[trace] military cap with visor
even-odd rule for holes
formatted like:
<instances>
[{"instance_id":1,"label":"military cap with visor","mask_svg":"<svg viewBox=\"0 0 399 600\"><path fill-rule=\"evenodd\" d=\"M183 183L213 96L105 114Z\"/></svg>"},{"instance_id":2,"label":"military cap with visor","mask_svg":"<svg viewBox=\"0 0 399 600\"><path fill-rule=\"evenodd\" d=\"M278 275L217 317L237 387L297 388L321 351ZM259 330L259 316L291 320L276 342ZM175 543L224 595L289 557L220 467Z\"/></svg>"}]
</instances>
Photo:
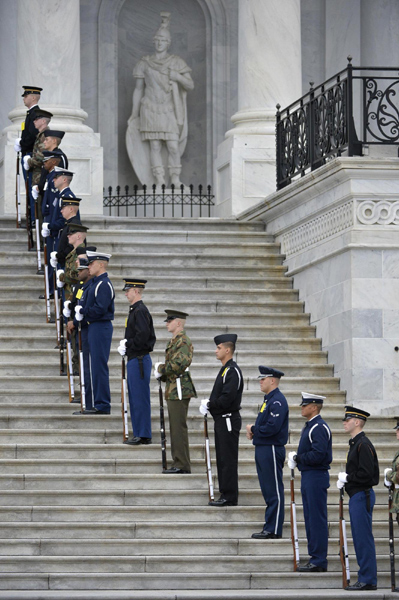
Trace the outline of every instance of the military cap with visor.
<instances>
[{"instance_id":1,"label":"military cap with visor","mask_svg":"<svg viewBox=\"0 0 399 600\"><path fill-rule=\"evenodd\" d=\"M300 406L305 406L309 404L323 404L323 403L326 398L327 397L323 396L306 392L301 392L302 400Z\"/></svg>"},{"instance_id":2,"label":"military cap with visor","mask_svg":"<svg viewBox=\"0 0 399 600\"><path fill-rule=\"evenodd\" d=\"M88 246L84 247L78 246L75 250L75 251L78 257L79 256L84 254L88 251L96 252L97 248L98 247L92 246Z\"/></svg>"},{"instance_id":3,"label":"military cap with visor","mask_svg":"<svg viewBox=\"0 0 399 600\"><path fill-rule=\"evenodd\" d=\"M58 177L59 176L68 176L73 177L73 176L75 173L66 169L62 167L55 167L55 173L56 173L54 178Z\"/></svg>"},{"instance_id":4,"label":"military cap with visor","mask_svg":"<svg viewBox=\"0 0 399 600\"><path fill-rule=\"evenodd\" d=\"M125 278L123 279L125 283L125 284L122 290L123 291L125 291L131 288L140 288L144 289L147 282L147 280L136 278Z\"/></svg>"},{"instance_id":5,"label":"military cap with visor","mask_svg":"<svg viewBox=\"0 0 399 600\"><path fill-rule=\"evenodd\" d=\"M63 197L61 195L60 200L60 205L61 209L67 206L80 206L81 198Z\"/></svg>"},{"instance_id":6,"label":"military cap with visor","mask_svg":"<svg viewBox=\"0 0 399 600\"><path fill-rule=\"evenodd\" d=\"M214 337L214 343L217 345L225 343L229 343L229 342L234 344L237 342L237 338L238 338L237 334L230 333L228 334L222 334Z\"/></svg>"},{"instance_id":7,"label":"military cap with visor","mask_svg":"<svg viewBox=\"0 0 399 600\"><path fill-rule=\"evenodd\" d=\"M75 233L82 233L88 232L89 228L81 224L77 223L70 223L69 225L68 223L67 236L72 235Z\"/></svg>"},{"instance_id":8,"label":"military cap with visor","mask_svg":"<svg viewBox=\"0 0 399 600\"><path fill-rule=\"evenodd\" d=\"M61 139L64 137L65 133L64 131L47 129L43 133L45 138L46 137L55 137Z\"/></svg>"},{"instance_id":9,"label":"military cap with visor","mask_svg":"<svg viewBox=\"0 0 399 600\"><path fill-rule=\"evenodd\" d=\"M177 318L177 319L181 319L185 320L189 315L189 314L182 311L180 311L172 309L168 309L164 311L166 313L167 317L164 322L168 322L173 320Z\"/></svg>"},{"instance_id":10,"label":"military cap with visor","mask_svg":"<svg viewBox=\"0 0 399 600\"><path fill-rule=\"evenodd\" d=\"M51 119L53 116L54 115L50 112L42 109L35 109L34 120L34 121L40 118L47 118Z\"/></svg>"},{"instance_id":11,"label":"military cap with visor","mask_svg":"<svg viewBox=\"0 0 399 600\"><path fill-rule=\"evenodd\" d=\"M43 88L36 86L22 86L24 90L24 93L20 96L22 97L26 96L30 94L36 94L40 95Z\"/></svg>"},{"instance_id":12,"label":"military cap with visor","mask_svg":"<svg viewBox=\"0 0 399 600\"><path fill-rule=\"evenodd\" d=\"M274 377L279 379L284 376L283 372L276 369L264 366L258 366L260 374L257 379L262 379L268 377Z\"/></svg>"},{"instance_id":13,"label":"military cap with visor","mask_svg":"<svg viewBox=\"0 0 399 600\"><path fill-rule=\"evenodd\" d=\"M89 264L93 262L98 260L101 261L106 261L108 262L112 255L110 254L105 253L101 252L93 251L86 250L86 254L88 259Z\"/></svg>"},{"instance_id":14,"label":"military cap with visor","mask_svg":"<svg viewBox=\"0 0 399 600\"><path fill-rule=\"evenodd\" d=\"M366 411L365 410L356 408L352 406L345 406L345 415L343 421L350 420L348 419L355 418L360 419L366 421L370 415L371 414Z\"/></svg>"}]
</instances>

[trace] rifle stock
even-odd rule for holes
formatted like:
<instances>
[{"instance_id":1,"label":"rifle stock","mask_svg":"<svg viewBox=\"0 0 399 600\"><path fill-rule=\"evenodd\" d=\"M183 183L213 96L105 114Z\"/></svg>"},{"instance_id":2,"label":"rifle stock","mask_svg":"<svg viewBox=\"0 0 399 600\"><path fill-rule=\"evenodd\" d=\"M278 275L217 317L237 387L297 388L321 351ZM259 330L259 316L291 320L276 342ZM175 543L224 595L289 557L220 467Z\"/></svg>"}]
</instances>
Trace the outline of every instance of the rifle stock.
<instances>
[{"instance_id":1,"label":"rifle stock","mask_svg":"<svg viewBox=\"0 0 399 600\"><path fill-rule=\"evenodd\" d=\"M297 526L296 504L295 501L295 491L294 487L295 483L295 474L294 469L291 469L290 487L291 493L291 537L293 549L293 557L294 571L296 571L299 566L300 559L299 552L299 544Z\"/></svg>"},{"instance_id":2,"label":"rifle stock","mask_svg":"<svg viewBox=\"0 0 399 600\"><path fill-rule=\"evenodd\" d=\"M391 511L392 507L394 484L392 484L388 489L389 498L388 502L389 518L389 543L390 563L391 585L391 591L395 591L396 586L395 567L394 537L394 533L393 518Z\"/></svg>"},{"instance_id":3,"label":"rifle stock","mask_svg":"<svg viewBox=\"0 0 399 600\"><path fill-rule=\"evenodd\" d=\"M167 464L166 443L166 437L165 422L164 413L163 394L162 389L161 380L162 379L158 378L159 390L160 417L160 427L161 443L162 465L162 469L167 471Z\"/></svg>"},{"instance_id":4,"label":"rifle stock","mask_svg":"<svg viewBox=\"0 0 399 600\"><path fill-rule=\"evenodd\" d=\"M35 204L35 222L36 240L37 262L37 274L43 274L41 259L41 255L40 248L41 247L40 236L39 220L38 211L38 202L36 199Z\"/></svg>"},{"instance_id":5,"label":"rifle stock","mask_svg":"<svg viewBox=\"0 0 399 600\"><path fill-rule=\"evenodd\" d=\"M59 323L59 341L60 363L60 375L65 375L64 352L65 343L64 334L64 326L62 313L60 305L62 302L62 297L59 298L59 304L57 300L58 315ZM56 287L56 281L55 284Z\"/></svg>"},{"instance_id":6,"label":"rifle stock","mask_svg":"<svg viewBox=\"0 0 399 600\"><path fill-rule=\"evenodd\" d=\"M78 329L79 356L79 371L80 383L81 403L81 407L82 413L86 408L86 399L85 395L86 391L85 389L84 366L83 350L82 343L81 328L81 324L79 324Z\"/></svg>"},{"instance_id":7,"label":"rifle stock","mask_svg":"<svg viewBox=\"0 0 399 600\"><path fill-rule=\"evenodd\" d=\"M350 584L350 572L348 550L347 538L346 529L346 523L344 517L343 511L344 495L344 490L345 489L341 488L340 493L339 516L339 541L340 547L339 551L341 563L342 571L342 586L344 590Z\"/></svg>"},{"instance_id":8,"label":"rifle stock","mask_svg":"<svg viewBox=\"0 0 399 600\"><path fill-rule=\"evenodd\" d=\"M210 448L210 444L208 430L207 413L204 416L204 425L205 447L205 458L207 474L208 488L209 500L212 501L214 500L214 491L212 474L211 463Z\"/></svg>"},{"instance_id":9,"label":"rifle stock","mask_svg":"<svg viewBox=\"0 0 399 600\"><path fill-rule=\"evenodd\" d=\"M123 425L123 441L128 440L128 420L127 397L127 392L126 371L125 358L123 355L122 360L122 378L121 401L122 419Z\"/></svg>"},{"instance_id":10,"label":"rifle stock","mask_svg":"<svg viewBox=\"0 0 399 600\"><path fill-rule=\"evenodd\" d=\"M20 186L20 152L17 153L16 166L16 226L17 228L21 228L21 209Z\"/></svg>"},{"instance_id":11,"label":"rifle stock","mask_svg":"<svg viewBox=\"0 0 399 600\"><path fill-rule=\"evenodd\" d=\"M29 189L28 176L25 181L26 204L26 224L28 239L28 250L30 251L33 247L34 244L33 239L33 235L31 223L32 223L32 219L30 202L29 193Z\"/></svg>"}]
</instances>

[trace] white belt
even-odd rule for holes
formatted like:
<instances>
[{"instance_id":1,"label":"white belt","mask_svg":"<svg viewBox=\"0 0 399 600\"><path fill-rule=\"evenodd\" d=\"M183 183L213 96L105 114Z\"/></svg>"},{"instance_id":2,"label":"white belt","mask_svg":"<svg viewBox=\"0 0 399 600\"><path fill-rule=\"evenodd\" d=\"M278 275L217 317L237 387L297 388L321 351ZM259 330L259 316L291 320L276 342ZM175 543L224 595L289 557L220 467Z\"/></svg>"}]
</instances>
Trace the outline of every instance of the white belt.
<instances>
[{"instance_id":1,"label":"white belt","mask_svg":"<svg viewBox=\"0 0 399 600\"><path fill-rule=\"evenodd\" d=\"M176 378L177 391L179 400L182 400L182 395L181 380L181 376L180 376ZM189 368L188 366L185 370L185 372L189 372Z\"/></svg>"}]
</instances>

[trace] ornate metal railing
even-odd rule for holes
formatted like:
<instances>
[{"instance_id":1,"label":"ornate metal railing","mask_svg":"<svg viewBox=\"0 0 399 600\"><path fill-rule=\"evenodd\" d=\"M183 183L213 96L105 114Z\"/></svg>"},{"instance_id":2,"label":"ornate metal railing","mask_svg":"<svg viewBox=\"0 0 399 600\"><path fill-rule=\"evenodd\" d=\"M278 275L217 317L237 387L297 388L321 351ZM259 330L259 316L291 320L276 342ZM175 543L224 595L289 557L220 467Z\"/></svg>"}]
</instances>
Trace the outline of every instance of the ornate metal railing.
<instances>
[{"instance_id":1,"label":"ornate metal railing","mask_svg":"<svg viewBox=\"0 0 399 600\"><path fill-rule=\"evenodd\" d=\"M136 184L133 188L133 194L129 193L129 186L125 186L123 195L121 191L121 187L117 186L114 195L112 186L107 188L108 194L104 188L103 207L109 209L109 215L117 216L154 217L194 217L211 216L211 208L214 204L214 196L209 184L205 192L202 185L198 185L198 192L194 193L194 185L186 187L182 185L178 189L173 185L167 189L164 184L160 188L155 185L149 188L145 185L140 189Z\"/></svg>"},{"instance_id":2,"label":"ornate metal railing","mask_svg":"<svg viewBox=\"0 0 399 600\"><path fill-rule=\"evenodd\" d=\"M399 68L375 67L354 67L351 63L352 57L348 56L347 68L314 89L311 81L309 92L282 111L277 104L276 127L276 137L277 189L282 189L296 177L322 166L328 160L345 153L349 156L361 156L363 145L399 145Z\"/></svg>"}]
</instances>

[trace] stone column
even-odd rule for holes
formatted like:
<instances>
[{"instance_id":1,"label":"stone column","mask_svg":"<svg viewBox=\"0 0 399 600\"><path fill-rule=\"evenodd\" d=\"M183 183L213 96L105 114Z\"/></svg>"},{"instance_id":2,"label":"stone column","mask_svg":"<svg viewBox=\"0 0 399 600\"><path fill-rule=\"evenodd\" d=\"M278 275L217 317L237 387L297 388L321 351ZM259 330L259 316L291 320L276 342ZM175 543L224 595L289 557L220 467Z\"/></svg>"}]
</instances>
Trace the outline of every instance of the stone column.
<instances>
[{"instance_id":1,"label":"stone column","mask_svg":"<svg viewBox=\"0 0 399 600\"><path fill-rule=\"evenodd\" d=\"M222 216L235 215L260 201L275 190L275 115L278 102L283 108L301 96L301 45L300 22L300 0L239 0L238 59L238 97L239 111L230 118L235 127L227 132L225 141L220 144L216 161L216 175L217 215Z\"/></svg>"},{"instance_id":2,"label":"stone column","mask_svg":"<svg viewBox=\"0 0 399 600\"><path fill-rule=\"evenodd\" d=\"M22 85L37 85L43 88L40 104L42 108L50 111L54 115L50 126L67 132L61 146L68 157L70 169L76 173L71 187L77 196L82 197L82 214L102 214L102 188L103 156L99 135L83 123L88 115L80 106L80 0L56 1L47 4L39 0L17 0L18 22L17 38L16 93L16 107L8 114L12 124L3 130L0 146L4 151L4 161L0 169L3 197L0 201L0 211L4 214L13 214L15 210L14 190L15 154L13 148L14 139L20 135L20 127L26 113L21 97Z\"/></svg>"}]
</instances>

